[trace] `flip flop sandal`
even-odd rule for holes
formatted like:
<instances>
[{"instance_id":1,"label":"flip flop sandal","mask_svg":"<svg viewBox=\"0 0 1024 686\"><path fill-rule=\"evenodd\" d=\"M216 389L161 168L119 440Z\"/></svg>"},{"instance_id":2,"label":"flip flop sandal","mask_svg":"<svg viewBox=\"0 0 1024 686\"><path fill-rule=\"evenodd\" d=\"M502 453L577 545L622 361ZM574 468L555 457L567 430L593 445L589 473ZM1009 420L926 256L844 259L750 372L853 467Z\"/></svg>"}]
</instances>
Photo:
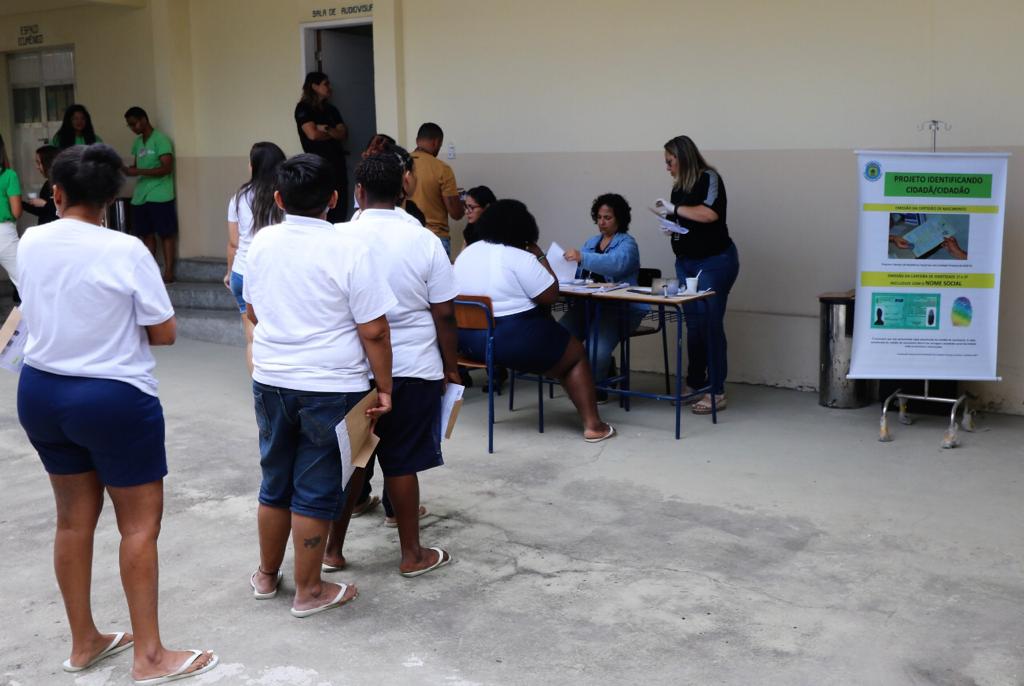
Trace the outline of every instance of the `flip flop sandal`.
<instances>
[{"instance_id":1,"label":"flip flop sandal","mask_svg":"<svg viewBox=\"0 0 1024 686\"><path fill-rule=\"evenodd\" d=\"M610 424L608 424L608 431L604 435L596 437L590 438L584 437L584 440L588 443L596 443L604 441L610 439L616 435L616 431L614 427Z\"/></svg>"},{"instance_id":2,"label":"flip flop sandal","mask_svg":"<svg viewBox=\"0 0 1024 686\"><path fill-rule=\"evenodd\" d=\"M361 504L357 504L354 508L351 517L357 518L376 508L381 502L380 497L375 495L370 497L367 501Z\"/></svg>"},{"instance_id":3,"label":"flip flop sandal","mask_svg":"<svg viewBox=\"0 0 1024 686\"><path fill-rule=\"evenodd\" d=\"M410 578L414 578L447 565L452 561L452 556L441 548L428 548L438 553L438 560L432 565L423 569L409 572L399 572L403 577Z\"/></svg>"},{"instance_id":4,"label":"flip flop sandal","mask_svg":"<svg viewBox=\"0 0 1024 686\"><path fill-rule=\"evenodd\" d=\"M358 596L358 592L354 594L348 599L344 599L345 594L350 586L341 582L339 592L335 598L330 602L324 605L305 610L298 610L293 607L290 610L293 617L302 618L317 614L341 606L350 602Z\"/></svg>"},{"instance_id":5,"label":"flip flop sandal","mask_svg":"<svg viewBox=\"0 0 1024 686\"><path fill-rule=\"evenodd\" d=\"M253 572L250 578L250 585L253 591L253 595L255 599L260 600L272 599L276 596L283 577L283 571L278 569L275 585L272 591L263 593L259 592L256 587L255 581L255 577L259 570Z\"/></svg>"},{"instance_id":6,"label":"flip flop sandal","mask_svg":"<svg viewBox=\"0 0 1024 686\"><path fill-rule=\"evenodd\" d=\"M705 397L693 405L692 409L692 413L698 415L710 415L712 412L711 401ZM727 398L723 395L716 398L716 411L721 412L727 408Z\"/></svg>"},{"instance_id":7,"label":"flip flop sandal","mask_svg":"<svg viewBox=\"0 0 1024 686\"><path fill-rule=\"evenodd\" d=\"M100 661L130 648L134 645L134 641L130 641L123 645L119 645L125 636L125 632L116 632L110 644L83 666L75 666L71 664L70 658L64 661L62 665L64 671L69 672L78 672L83 671L91 667Z\"/></svg>"},{"instance_id":8,"label":"flip flop sandal","mask_svg":"<svg viewBox=\"0 0 1024 686\"><path fill-rule=\"evenodd\" d=\"M153 686L200 675L213 669L219 663L219 657L215 654L212 655L210 661L202 667L193 671L187 671L191 666L200 656L204 655L204 651L193 649L189 651L193 654L183 662L175 671L163 676L146 679L137 680L133 680L136 686Z\"/></svg>"}]
</instances>

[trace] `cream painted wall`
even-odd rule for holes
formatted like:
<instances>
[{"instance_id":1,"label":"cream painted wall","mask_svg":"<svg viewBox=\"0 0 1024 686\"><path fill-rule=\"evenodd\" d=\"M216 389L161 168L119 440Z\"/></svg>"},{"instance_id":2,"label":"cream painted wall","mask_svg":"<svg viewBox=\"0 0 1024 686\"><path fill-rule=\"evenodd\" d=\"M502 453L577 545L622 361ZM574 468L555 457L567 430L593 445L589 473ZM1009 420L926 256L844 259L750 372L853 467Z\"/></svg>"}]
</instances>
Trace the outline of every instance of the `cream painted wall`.
<instances>
[{"instance_id":1,"label":"cream painted wall","mask_svg":"<svg viewBox=\"0 0 1024 686\"><path fill-rule=\"evenodd\" d=\"M162 113L155 101L152 19L151 10L98 6L84 6L71 9L4 16L0 21L0 53L17 51L17 27L26 24L38 24L45 37L44 47L70 45L74 47L76 66L76 98L89 109L97 133L125 156L130 152L133 136L124 124L123 113L130 105L139 105L147 109L158 123ZM9 91L5 85L1 95L3 104L1 125L4 132L9 131L12 112L9 100ZM6 75L6 62L1 67Z\"/></svg>"},{"instance_id":2,"label":"cream painted wall","mask_svg":"<svg viewBox=\"0 0 1024 686\"><path fill-rule=\"evenodd\" d=\"M730 379L809 389L817 385L817 293L854 286L857 230L855 148L922 148L931 141L916 125L934 116L954 125L939 141L944 148L1010 150L1018 155L1011 164L1005 255L1021 254L1024 214L1014 202L1024 191L1019 155L1024 149L1024 92L1014 86L1024 49L1015 32L1024 22L1024 2L1002 0L966 5L945 0L839 3L793 0L770 3L736 0L714 3L643 0L623 6L610 0L521 1L514 4L442 0L402 3L406 140L425 119L440 122L459 154L453 165L461 186L488 183L499 195L524 199L538 217L545 239L578 244L591 230L587 216L590 200L605 189L619 191L632 201L643 264L671 271L672 255L641 209L669 190L659 151L664 140L683 132L693 136L723 175L729 191L729 222L741 256L741 274L730 300ZM1024 335L1014 304L1024 293L1024 277L1010 266L1003 274L1000 368L1005 382L969 385L990 407L1024 413L1024 354L1014 342ZM660 355L649 339L642 343L638 367L657 369Z\"/></svg>"},{"instance_id":3,"label":"cream painted wall","mask_svg":"<svg viewBox=\"0 0 1024 686\"><path fill-rule=\"evenodd\" d=\"M579 244L592 229L587 214L591 198L607 189L624 193L632 203L644 263L671 271L672 255L644 217L643 207L669 190L659 148L667 138L683 132L694 137L723 174L730 195L729 222L739 247L743 269L730 302L731 379L809 389L817 384L817 293L852 287L855 273L856 172L853 148L923 148L930 139L916 125L937 116L955 127L939 140L943 148L1012 150L1005 255L1022 255L1024 215L1014 201L1024 193L1024 92L1015 86L1024 48L1015 34L1024 21L1024 2L1005 0L966 4L949 0L917 0L823 3L816 0L726 0L712 4L686 0L637 0L627 5L611 0L487 0L384 0L373 3L379 127L408 145L422 120L438 121L459 153L453 164L461 186L488 183L502 196L520 197L535 211L546 237ZM301 26L332 17L314 17L314 11L363 4L294 0L152 0L146 10L96 8L0 20L0 50L8 49L15 23L39 22L54 39L76 44L80 91L107 139L126 149L131 139L119 117L127 99L151 102L178 143L183 255L222 253L225 200L244 177L247 150L254 140L273 139L291 153L299 149L291 116L302 76ZM1004 383L971 385L985 400L1001 410L1024 413L1024 353L1013 342L1024 336L1011 305L1024 295L1024 276L1011 268L1004 271L1000 359ZM639 344L638 368L658 368L660 353L650 338Z\"/></svg>"}]
</instances>

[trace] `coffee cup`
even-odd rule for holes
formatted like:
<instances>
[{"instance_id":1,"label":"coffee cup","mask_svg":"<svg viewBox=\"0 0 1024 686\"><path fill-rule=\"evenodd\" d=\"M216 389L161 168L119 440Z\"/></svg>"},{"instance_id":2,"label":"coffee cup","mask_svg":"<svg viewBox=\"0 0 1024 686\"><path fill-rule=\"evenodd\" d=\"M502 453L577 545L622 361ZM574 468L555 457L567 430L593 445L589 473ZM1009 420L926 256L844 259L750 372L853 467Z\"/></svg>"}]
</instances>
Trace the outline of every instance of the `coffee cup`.
<instances>
[{"instance_id":1,"label":"coffee cup","mask_svg":"<svg viewBox=\"0 0 1024 686\"><path fill-rule=\"evenodd\" d=\"M685 284L687 294L696 294L698 290L698 277L690 277L685 279Z\"/></svg>"}]
</instances>

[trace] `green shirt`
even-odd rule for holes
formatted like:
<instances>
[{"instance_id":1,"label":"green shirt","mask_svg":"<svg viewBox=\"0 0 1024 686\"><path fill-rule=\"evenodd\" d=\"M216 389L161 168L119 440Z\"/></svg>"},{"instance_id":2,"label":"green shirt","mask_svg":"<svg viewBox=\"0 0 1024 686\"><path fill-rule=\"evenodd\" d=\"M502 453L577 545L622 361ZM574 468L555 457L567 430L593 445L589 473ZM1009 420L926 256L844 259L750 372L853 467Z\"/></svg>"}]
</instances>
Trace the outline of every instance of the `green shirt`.
<instances>
[{"instance_id":1,"label":"green shirt","mask_svg":"<svg viewBox=\"0 0 1024 686\"><path fill-rule=\"evenodd\" d=\"M15 218L11 210L9 198L13 196L21 196L20 182L16 172L9 167L0 173L0 223L15 222Z\"/></svg>"},{"instance_id":2,"label":"green shirt","mask_svg":"<svg viewBox=\"0 0 1024 686\"><path fill-rule=\"evenodd\" d=\"M170 139L163 133L154 129L148 138L144 141L141 135L136 138L131 151L135 159L135 166L140 169L154 169L160 167L160 156L168 154L173 155L173 145ZM174 178L172 173L160 177L146 176L140 176L134 191L131 204L136 205L152 202L167 202L175 199Z\"/></svg>"},{"instance_id":3,"label":"green shirt","mask_svg":"<svg viewBox=\"0 0 1024 686\"><path fill-rule=\"evenodd\" d=\"M79 135L76 135L73 145L87 145L87 144L83 136ZM60 147L59 143L58 134L54 134L54 135L51 139L50 144L55 147ZM95 138L95 143L102 143L103 141L101 137L97 135Z\"/></svg>"}]
</instances>

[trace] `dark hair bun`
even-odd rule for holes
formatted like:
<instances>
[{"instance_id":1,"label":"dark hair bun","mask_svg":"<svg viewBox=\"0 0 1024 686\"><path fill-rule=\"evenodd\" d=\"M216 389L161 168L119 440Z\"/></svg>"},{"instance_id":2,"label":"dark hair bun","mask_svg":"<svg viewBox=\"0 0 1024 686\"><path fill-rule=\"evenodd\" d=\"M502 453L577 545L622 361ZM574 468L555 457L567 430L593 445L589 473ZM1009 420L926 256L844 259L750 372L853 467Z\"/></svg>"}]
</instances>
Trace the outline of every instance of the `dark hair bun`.
<instances>
[{"instance_id":1,"label":"dark hair bun","mask_svg":"<svg viewBox=\"0 0 1024 686\"><path fill-rule=\"evenodd\" d=\"M91 163L98 166L107 166L120 170L123 165L122 159L113 147L103 143L98 143L86 147L82 154L82 165Z\"/></svg>"},{"instance_id":2,"label":"dark hair bun","mask_svg":"<svg viewBox=\"0 0 1024 686\"><path fill-rule=\"evenodd\" d=\"M102 206L112 201L116 196L125 180L122 170L123 163L120 157L114 149L106 144L99 143L88 146L73 146L61 152L55 159L50 172L51 182L62 189L69 206L80 205Z\"/></svg>"}]
</instances>

